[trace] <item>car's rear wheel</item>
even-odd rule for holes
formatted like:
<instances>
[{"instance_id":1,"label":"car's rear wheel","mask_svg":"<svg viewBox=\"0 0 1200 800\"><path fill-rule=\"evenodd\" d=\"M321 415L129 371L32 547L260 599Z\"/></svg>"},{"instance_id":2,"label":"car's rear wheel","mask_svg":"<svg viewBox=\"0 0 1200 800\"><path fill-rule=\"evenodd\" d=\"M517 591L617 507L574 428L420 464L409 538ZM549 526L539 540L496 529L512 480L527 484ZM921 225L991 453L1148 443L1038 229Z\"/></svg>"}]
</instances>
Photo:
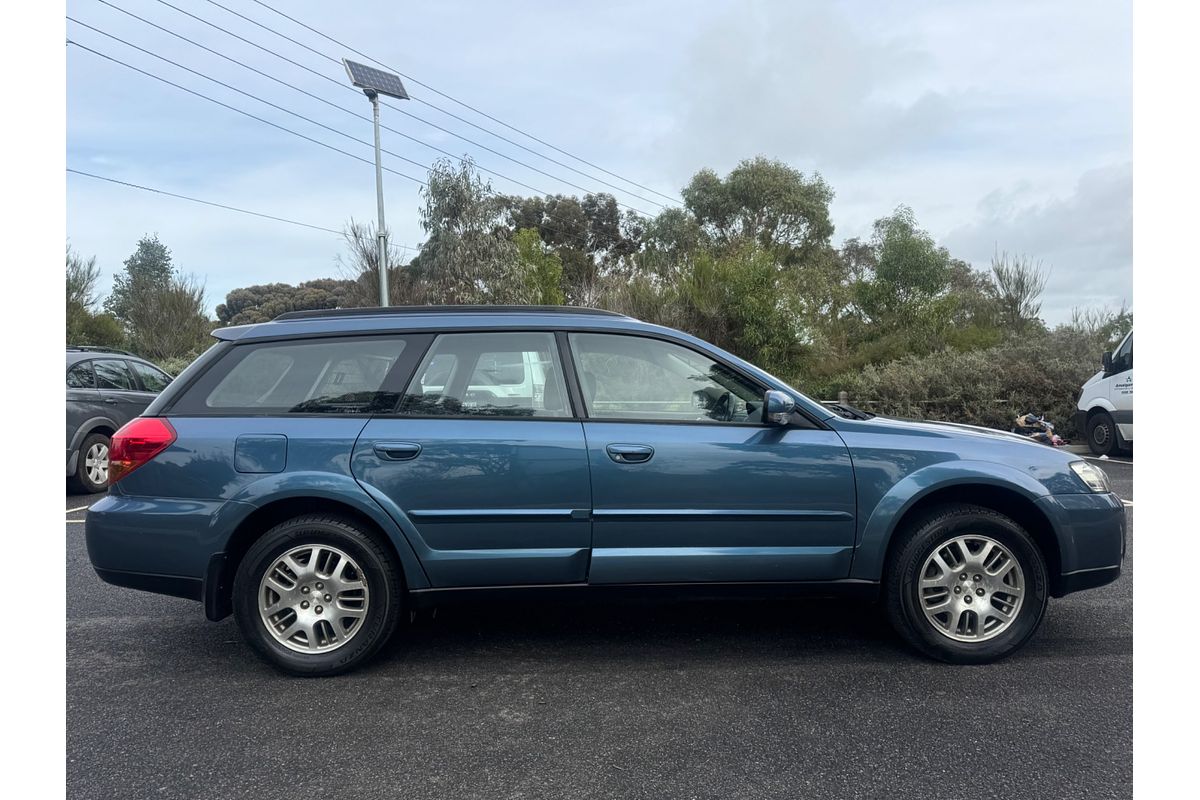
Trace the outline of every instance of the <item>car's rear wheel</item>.
<instances>
[{"instance_id":1,"label":"car's rear wheel","mask_svg":"<svg viewBox=\"0 0 1200 800\"><path fill-rule=\"evenodd\" d=\"M93 433L86 437L80 446L75 472L69 480L72 490L77 492L91 494L107 491L108 481L110 438L102 433Z\"/></svg>"},{"instance_id":2,"label":"car's rear wheel","mask_svg":"<svg viewBox=\"0 0 1200 800\"><path fill-rule=\"evenodd\" d=\"M965 504L941 506L909 527L896 549L885 574L885 599L891 624L910 645L933 658L954 663L985 663L1001 659L1023 646L1040 626L1049 595L1046 562L1031 535L1013 520L991 509Z\"/></svg>"},{"instance_id":3,"label":"car's rear wheel","mask_svg":"<svg viewBox=\"0 0 1200 800\"><path fill-rule=\"evenodd\" d=\"M401 612L403 592L402 578L390 549L352 521L329 515L304 515L276 525L253 544L238 566L233 587L234 615L245 639L263 658L283 670L300 676L328 676L353 669L373 656L393 633Z\"/></svg>"},{"instance_id":4,"label":"car's rear wheel","mask_svg":"<svg viewBox=\"0 0 1200 800\"><path fill-rule=\"evenodd\" d=\"M1115 423L1110 415L1104 411L1099 411L1088 420L1086 433L1089 447L1095 455L1116 455L1119 451L1119 445Z\"/></svg>"}]
</instances>

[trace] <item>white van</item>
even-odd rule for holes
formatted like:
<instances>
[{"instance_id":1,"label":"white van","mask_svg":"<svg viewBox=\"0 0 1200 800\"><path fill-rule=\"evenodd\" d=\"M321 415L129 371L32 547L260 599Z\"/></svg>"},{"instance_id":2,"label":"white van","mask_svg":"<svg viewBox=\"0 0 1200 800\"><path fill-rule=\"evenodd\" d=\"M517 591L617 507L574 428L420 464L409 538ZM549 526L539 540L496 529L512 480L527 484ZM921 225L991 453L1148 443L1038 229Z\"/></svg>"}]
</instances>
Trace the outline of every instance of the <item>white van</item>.
<instances>
[{"instance_id":1,"label":"white van","mask_svg":"<svg viewBox=\"0 0 1200 800\"><path fill-rule=\"evenodd\" d=\"M1102 359L1103 369L1091 377L1082 387L1075 416L1076 428L1086 434L1089 447L1097 455L1113 455L1121 450L1130 449L1133 441L1133 378L1132 331L1130 331L1112 353L1105 353Z\"/></svg>"}]
</instances>

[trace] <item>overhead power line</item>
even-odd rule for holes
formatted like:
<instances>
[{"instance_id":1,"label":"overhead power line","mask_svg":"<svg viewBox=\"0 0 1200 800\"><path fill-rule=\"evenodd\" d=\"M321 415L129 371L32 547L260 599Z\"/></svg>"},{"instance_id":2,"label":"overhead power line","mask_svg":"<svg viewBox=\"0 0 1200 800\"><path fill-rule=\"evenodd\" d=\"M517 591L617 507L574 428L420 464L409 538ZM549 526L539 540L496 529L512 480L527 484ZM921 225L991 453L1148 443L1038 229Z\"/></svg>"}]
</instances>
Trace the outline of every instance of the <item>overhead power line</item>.
<instances>
[{"instance_id":1,"label":"overhead power line","mask_svg":"<svg viewBox=\"0 0 1200 800\"><path fill-rule=\"evenodd\" d=\"M340 153L363 163L374 166L374 162L256 115L169 80L151 72L144 70L70 39L67 43L124 67L245 116L333 151ZM427 185L424 181L384 166L385 170L423 186Z\"/></svg>"},{"instance_id":2,"label":"overhead power line","mask_svg":"<svg viewBox=\"0 0 1200 800\"><path fill-rule=\"evenodd\" d=\"M251 210L236 207L216 202L193 197L165 190L129 182L68 167L66 172L141 190L249 215L342 236L342 232L324 227Z\"/></svg>"},{"instance_id":3,"label":"overhead power line","mask_svg":"<svg viewBox=\"0 0 1200 800\"><path fill-rule=\"evenodd\" d=\"M609 171L509 125L487 114L379 61L364 53L331 37L260 0L253 1L271 11L339 46L401 75L406 79L548 147L631 185L664 198L673 203L681 202L678 198L670 196ZM663 203L643 196L565 163L502 135L419 97L413 99L450 117L568 170L608 187L659 207L665 207ZM238 11L232 9L216 0L206 0L211 4L316 55L340 65L340 60L322 51L312 47ZM416 117L428 124L445 130L422 118ZM391 103L386 103L391 107L396 107ZM583 191L589 190L575 186Z\"/></svg>"},{"instance_id":4,"label":"overhead power line","mask_svg":"<svg viewBox=\"0 0 1200 800\"><path fill-rule=\"evenodd\" d=\"M67 19L72 22L160 60L281 111L370 147L370 143L339 130L323 124L191 68L68 15ZM229 56L124 10L117 8L125 13L167 33L259 75L363 121L370 122L370 118L285 81ZM461 162L463 158L451 152L426 143L415 137L382 124L385 129L430 149ZM480 170L539 194L549 193L504 174L480 165L476 165ZM383 148L383 152L429 171L430 166Z\"/></svg>"},{"instance_id":5,"label":"overhead power line","mask_svg":"<svg viewBox=\"0 0 1200 800\"><path fill-rule=\"evenodd\" d=\"M171 81L158 75L131 65L121 60L68 39L68 43L137 72L256 120L365 163L372 164L373 162L270 121ZM284 112L368 146L369 143L326 125L267 101L198 72L111 35L68 17L73 22L84 26L192 73ZM587 247L586 232L574 237L574 243L583 250ZM384 170L426 186L424 182L385 166ZM548 231L566 234L560 227L544 223L540 228ZM430 168L401 156L396 156L424 168ZM493 189L488 194L499 195Z\"/></svg>"},{"instance_id":6,"label":"overhead power line","mask_svg":"<svg viewBox=\"0 0 1200 800\"><path fill-rule=\"evenodd\" d=\"M680 198L671 196L604 168L493 116L468 103L437 89L342 42L261 0L252 0L257 4L336 45L367 59L442 97L516 133L577 161L631 185L655 194L673 203L681 203ZM424 104L528 151L594 180L603 181L555 160L460 117L428 101L420 100Z\"/></svg>"},{"instance_id":7,"label":"overhead power line","mask_svg":"<svg viewBox=\"0 0 1200 800\"><path fill-rule=\"evenodd\" d=\"M69 38L67 43L138 73L272 127L356 160L373 166L373 162L342 149L283 126L180 84L82 44ZM371 144L343 132L277 105L199 72L72 18L67 17L73 22L109 37L166 62L277 109L366 145ZM581 249L587 249L587 232L574 234L546 221L539 221L538 226L541 230L562 235ZM389 167L383 169L425 187L425 182ZM410 159L403 159L424 168L429 168ZM487 193L498 196L494 189ZM393 156L404 158L388 151Z\"/></svg>"},{"instance_id":8,"label":"overhead power line","mask_svg":"<svg viewBox=\"0 0 1200 800\"><path fill-rule=\"evenodd\" d=\"M161 4L255 48L274 56L296 67L357 95L359 91L344 83L259 43L246 38L215 23L188 11L165 0L156 0ZM511 162L588 194L594 193L586 187L582 186L483 144L404 109L394 104L386 103L389 108L399 113ZM619 200L617 204L648 219L653 215ZM134 15L106 0L98 0L103 4L128 14ZM662 207L662 204L624 190L622 192ZM338 60L326 54L313 51L334 63L341 64ZM520 184L540 194L549 194L527 186ZM261 27L274 33L271 29L256 22ZM401 133L409 139L415 138ZM282 36L290 41L295 41L288 37ZM485 170L494 174L498 174L491 170ZM231 11L234 15L243 16ZM515 183L520 183L510 178ZM392 128L387 129L396 132Z\"/></svg>"}]
</instances>

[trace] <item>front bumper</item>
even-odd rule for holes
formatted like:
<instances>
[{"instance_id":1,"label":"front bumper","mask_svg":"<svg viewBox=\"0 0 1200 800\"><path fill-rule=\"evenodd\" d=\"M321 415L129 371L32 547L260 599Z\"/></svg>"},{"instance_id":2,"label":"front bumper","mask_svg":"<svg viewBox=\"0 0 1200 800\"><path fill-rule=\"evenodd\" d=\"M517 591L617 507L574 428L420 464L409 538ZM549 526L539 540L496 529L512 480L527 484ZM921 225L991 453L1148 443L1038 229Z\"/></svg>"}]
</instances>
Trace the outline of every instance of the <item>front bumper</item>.
<instances>
[{"instance_id":1,"label":"front bumper","mask_svg":"<svg viewBox=\"0 0 1200 800\"><path fill-rule=\"evenodd\" d=\"M1113 493L1079 493L1048 496L1040 499L1037 504L1050 520L1057 534L1060 568L1052 589L1053 596L1059 597L1073 592L1104 585L1118 579L1126 548L1126 513L1122 501Z\"/></svg>"}]
</instances>

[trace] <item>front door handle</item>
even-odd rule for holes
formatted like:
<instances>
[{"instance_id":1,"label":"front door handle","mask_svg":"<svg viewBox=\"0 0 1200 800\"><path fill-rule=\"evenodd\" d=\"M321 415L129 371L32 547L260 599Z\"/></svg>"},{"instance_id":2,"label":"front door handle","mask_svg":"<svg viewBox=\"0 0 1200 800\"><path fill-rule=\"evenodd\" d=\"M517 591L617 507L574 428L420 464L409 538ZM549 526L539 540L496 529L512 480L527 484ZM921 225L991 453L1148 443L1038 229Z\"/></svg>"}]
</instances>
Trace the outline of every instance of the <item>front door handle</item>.
<instances>
[{"instance_id":1,"label":"front door handle","mask_svg":"<svg viewBox=\"0 0 1200 800\"><path fill-rule=\"evenodd\" d=\"M378 442L373 445L374 452L382 459L393 461L405 461L414 459L423 451L420 444L409 442Z\"/></svg>"},{"instance_id":2,"label":"front door handle","mask_svg":"<svg viewBox=\"0 0 1200 800\"><path fill-rule=\"evenodd\" d=\"M621 464L630 464L643 463L650 460L654 453L654 448L646 445L622 444L609 444L606 449L609 456L614 462Z\"/></svg>"},{"instance_id":3,"label":"front door handle","mask_svg":"<svg viewBox=\"0 0 1200 800\"><path fill-rule=\"evenodd\" d=\"M109 404L117 404L118 400L114 398L105 396L102 401Z\"/></svg>"}]
</instances>

